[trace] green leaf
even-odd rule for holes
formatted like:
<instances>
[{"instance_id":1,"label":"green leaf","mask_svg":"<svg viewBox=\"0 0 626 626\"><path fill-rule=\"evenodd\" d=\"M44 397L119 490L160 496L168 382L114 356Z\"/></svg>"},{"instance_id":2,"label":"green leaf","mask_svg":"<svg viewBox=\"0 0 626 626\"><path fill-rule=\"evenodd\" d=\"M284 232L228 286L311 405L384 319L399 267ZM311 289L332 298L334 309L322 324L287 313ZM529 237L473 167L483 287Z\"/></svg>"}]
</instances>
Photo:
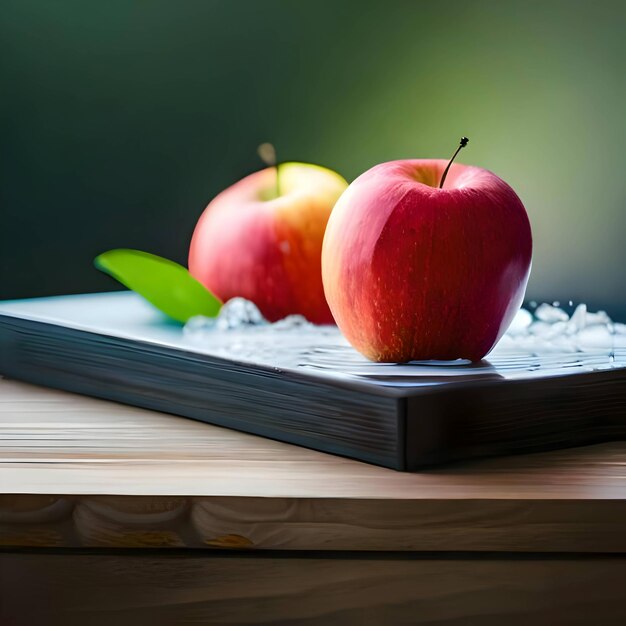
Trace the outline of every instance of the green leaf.
<instances>
[{"instance_id":1,"label":"green leaf","mask_svg":"<svg viewBox=\"0 0 626 626\"><path fill-rule=\"evenodd\" d=\"M142 251L130 249L114 249L101 254L94 259L94 265L100 270L110 275L131 290L136 292L158 309L175 320L184 323L190 318L196 315L215 317L221 308L221 301L193 277L185 267L167 259Z\"/></svg>"}]
</instances>

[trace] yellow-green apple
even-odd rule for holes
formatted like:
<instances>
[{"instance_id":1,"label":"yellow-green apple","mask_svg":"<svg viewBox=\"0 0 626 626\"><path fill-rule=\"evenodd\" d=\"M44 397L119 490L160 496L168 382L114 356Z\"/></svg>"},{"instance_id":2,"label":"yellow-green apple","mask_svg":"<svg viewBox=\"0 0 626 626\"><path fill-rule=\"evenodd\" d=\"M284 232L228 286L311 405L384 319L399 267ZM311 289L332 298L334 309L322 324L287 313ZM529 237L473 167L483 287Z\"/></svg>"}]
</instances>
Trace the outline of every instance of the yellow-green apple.
<instances>
[{"instance_id":1,"label":"yellow-green apple","mask_svg":"<svg viewBox=\"0 0 626 626\"><path fill-rule=\"evenodd\" d=\"M189 269L192 275L223 301L239 296L253 301L268 320L274 321L290 314L301 314L314 323L334 323L324 295L321 274L321 248L326 225L333 206L348 184L338 173L313 164L289 162L258 171L244 178L222 192L209 203L199 220L192 237L189 255Z\"/></svg>"},{"instance_id":2,"label":"yellow-green apple","mask_svg":"<svg viewBox=\"0 0 626 626\"><path fill-rule=\"evenodd\" d=\"M379 164L357 178L337 202L328 224L323 245L322 268L325 293L337 325L353 346L371 360L382 362L405 362L413 360L479 360L491 350L511 322L522 301L530 270L532 249L531 229L525 208L513 189L496 175L484 169L458 164L451 165L446 184L441 186L451 164L444 160L403 160Z\"/></svg>"}]
</instances>

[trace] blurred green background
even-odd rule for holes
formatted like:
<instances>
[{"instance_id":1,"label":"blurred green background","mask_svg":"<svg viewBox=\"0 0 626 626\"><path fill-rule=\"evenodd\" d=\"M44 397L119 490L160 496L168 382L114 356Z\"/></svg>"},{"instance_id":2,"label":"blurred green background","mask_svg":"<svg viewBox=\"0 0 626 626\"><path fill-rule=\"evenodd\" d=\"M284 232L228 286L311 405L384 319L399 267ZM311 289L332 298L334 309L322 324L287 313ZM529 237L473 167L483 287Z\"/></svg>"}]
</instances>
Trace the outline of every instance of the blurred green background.
<instances>
[{"instance_id":1,"label":"blurred green background","mask_svg":"<svg viewBox=\"0 0 626 626\"><path fill-rule=\"evenodd\" d=\"M539 300L581 300L626 319L626 177L623 164L626 147L626 4L622 1L381 1L351 0L109 1L105 2L5 0L0 4L1 121L0 221L0 298L112 289L113 283L91 267L95 254L112 247L137 247L184 262L193 225L211 196L259 166L255 146L264 141L274 141L281 159L312 161L336 169L350 180L377 162L406 157L448 157L463 133L472 139L461 160L493 170L515 187L530 213L535 239L534 265L527 298Z\"/></svg>"}]
</instances>

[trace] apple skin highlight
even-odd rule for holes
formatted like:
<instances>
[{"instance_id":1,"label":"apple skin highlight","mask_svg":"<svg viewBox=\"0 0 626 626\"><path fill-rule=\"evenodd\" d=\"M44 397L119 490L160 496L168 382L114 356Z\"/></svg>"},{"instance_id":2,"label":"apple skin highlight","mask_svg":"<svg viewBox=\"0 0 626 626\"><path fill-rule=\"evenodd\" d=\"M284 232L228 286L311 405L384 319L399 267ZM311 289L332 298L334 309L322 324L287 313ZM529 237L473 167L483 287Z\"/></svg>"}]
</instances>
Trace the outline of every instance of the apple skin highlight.
<instances>
[{"instance_id":1,"label":"apple skin highlight","mask_svg":"<svg viewBox=\"0 0 626 626\"><path fill-rule=\"evenodd\" d=\"M253 301L268 320L275 321L291 314L303 314L309 321L320 324L334 323L324 295L321 274L321 248L327 221L335 203L347 186L347 182L335 172L316 165L300 163L282 163L280 167L280 196L276 197L276 169L272 167L251 174L225 190L209 203L195 228L189 252L189 269L192 275L223 301L238 296Z\"/></svg>"},{"instance_id":2,"label":"apple skin highlight","mask_svg":"<svg viewBox=\"0 0 626 626\"><path fill-rule=\"evenodd\" d=\"M325 293L336 323L353 346L371 360L381 362L405 362L413 360L480 360L492 349L509 325L522 302L530 271L532 248L531 228L524 206L512 188L496 175L484 169L454 163L451 167L443 190L437 187L447 164L446 160L406 160L383 163L365 172L352 183L336 204L328 224L323 244L322 271Z\"/></svg>"}]
</instances>

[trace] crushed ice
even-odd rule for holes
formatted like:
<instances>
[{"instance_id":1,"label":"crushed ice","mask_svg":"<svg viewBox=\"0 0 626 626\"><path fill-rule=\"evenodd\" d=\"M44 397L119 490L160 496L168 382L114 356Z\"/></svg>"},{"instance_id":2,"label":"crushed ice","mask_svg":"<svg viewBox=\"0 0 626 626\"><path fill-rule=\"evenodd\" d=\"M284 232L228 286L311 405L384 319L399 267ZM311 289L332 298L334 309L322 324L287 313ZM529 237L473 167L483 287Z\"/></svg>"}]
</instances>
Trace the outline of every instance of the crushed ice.
<instances>
[{"instance_id":1,"label":"crushed ice","mask_svg":"<svg viewBox=\"0 0 626 626\"><path fill-rule=\"evenodd\" d=\"M272 331L307 330L317 328L302 315L290 315L274 323L270 323L262 314L256 305L252 302L243 298L237 297L225 302L216 318L210 318L200 315L190 318L183 329L185 336L192 338L204 337L206 333L216 330L223 331L243 331L249 329L255 330L263 327Z\"/></svg>"},{"instance_id":2,"label":"crushed ice","mask_svg":"<svg viewBox=\"0 0 626 626\"><path fill-rule=\"evenodd\" d=\"M589 312L585 304L579 304L571 315L556 302L539 304L531 301L530 306L533 311L523 308L519 310L509 328L498 344L497 349L511 349L534 353L539 352L583 352L588 350L626 348L626 324L614 323L605 311ZM197 316L190 319L183 329L185 337L194 341L205 338L214 331L248 331L261 330L290 335L310 331L319 332L326 328L313 325L300 315L291 315L274 323L268 323L255 304L243 298L234 298L226 302L216 318Z\"/></svg>"},{"instance_id":3,"label":"crushed ice","mask_svg":"<svg viewBox=\"0 0 626 626\"><path fill-rule=\"evenodd\" d=\"M626 324L614 323L605 311L590 312L584 303L579 304L570 316L556 301L552 304L544 303L536 307L533 314L526 309L520 309L506 333L498 345L500 349L510 347L532 352L543 351L575 352L596 349L613 349L626 347Z\"/></svg>"}]
</instances>

